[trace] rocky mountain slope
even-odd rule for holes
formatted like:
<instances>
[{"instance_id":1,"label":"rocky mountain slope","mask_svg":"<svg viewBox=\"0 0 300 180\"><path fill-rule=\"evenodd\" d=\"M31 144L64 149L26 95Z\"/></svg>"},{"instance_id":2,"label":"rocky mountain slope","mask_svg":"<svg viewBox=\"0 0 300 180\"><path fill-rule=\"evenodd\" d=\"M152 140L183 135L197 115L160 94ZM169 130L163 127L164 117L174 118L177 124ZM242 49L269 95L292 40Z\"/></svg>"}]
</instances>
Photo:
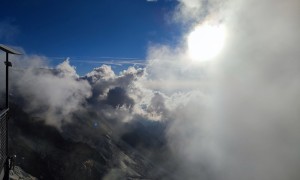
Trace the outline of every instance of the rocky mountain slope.
<instances>
[{"instance_id":1,"label":"rocky mountain slope","mask_svg":"<svg viewBox=\"0 0 300 180\"><path fill-rule=\"evenodd\" d=\"M16 105L12 105L11 110L12 117L9 122L10 154L17 154L16 164L32 175L40 179L49 179L53 180L58 179L131 179L170 179L170 172L156 163L161 161L164 157L163 155L166 150L163 134L165 127L163 123L141 121L115 125L119 129L123 129L119 126L125 127L122 133L120 134L114 132L114 125L104 120L96 121L99 123L87 126L93 122L87 117L74 117L76 123L70 124L64 127L61 131L51 126L46 125L41 119L33 117L23 111L21 107ZM151 126L156 130L151 132Z\"/></svg>"}]
</instances>

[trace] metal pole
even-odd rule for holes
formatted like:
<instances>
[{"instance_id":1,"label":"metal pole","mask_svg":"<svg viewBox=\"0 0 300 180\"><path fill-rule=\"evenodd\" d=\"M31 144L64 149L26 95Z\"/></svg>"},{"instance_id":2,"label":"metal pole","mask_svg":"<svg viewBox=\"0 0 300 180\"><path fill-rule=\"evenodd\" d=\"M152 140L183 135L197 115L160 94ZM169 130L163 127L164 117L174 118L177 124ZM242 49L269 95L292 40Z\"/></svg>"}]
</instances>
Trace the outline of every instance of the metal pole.
<instances>
[{"instance_id":1,"label":"metal pole","mask_svg":"<svg viewBox=\"0 0 300 180\"><path fill-rule=\"evenodd\" d=\"M9 69L8 52L6 52L6 108L9 109ZM9 154L8 153L8 125L9 115L9 111L6 113L8 113L6 117L6 155L8 161ZM7 161L7 167L7 169L9 165ZM9 174L9 171L8 172Z\"/></svg>"},{"instance_id":2,"label":"metal pole","mask_svg":"<svg viewBox=\"0 0 300 180\"><path fill-rule=\"evenodd\" d=\"M8 91L9 89L8 90L9 86L8 88L9 83L8 85L9 73L9 65L8 56L8 52L6 52L6 64L5 62L6 66L6 108L9 108L9 93Z\"/></svg>"},{"instance_id":3,"label":"metal pole","mask_svg":"<svg viewBox=\"0 0 300 180\"><path fill-rule=\"evenodd\" d=\"M9 180L9 162L8 145L8 123L9 115L9 111L6 113L8 113L6 117L6 147L5 146L6 150L6 156L5 171L4 180ZM8 110L9 106L9 63L8 58L9 54L10 53L6 52L6 63L5 61L6 67L6 107Z\"/></svg>"}]
</instances>

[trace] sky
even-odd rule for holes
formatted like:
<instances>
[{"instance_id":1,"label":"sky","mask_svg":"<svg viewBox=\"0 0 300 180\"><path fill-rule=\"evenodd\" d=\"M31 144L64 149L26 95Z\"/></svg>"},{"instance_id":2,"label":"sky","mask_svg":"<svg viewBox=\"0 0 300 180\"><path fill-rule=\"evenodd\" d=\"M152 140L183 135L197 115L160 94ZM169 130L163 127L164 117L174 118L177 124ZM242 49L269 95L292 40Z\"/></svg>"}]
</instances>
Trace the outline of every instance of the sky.
<instances>
[{"instance_id":1,"label":"sky","mask_svg":"<svg viewBox=\"0 0 300 180\"><path fill-rule=\"evenodd\" d=\"M177 43L182 28L175 23L168 21L167 17L171 15L173 9L179 3L175 1L124 0L120 1L116 0L99 0L83 1L81 0L69 1L48 0L44 1L34 0L23 1L14 0L1 2L0 21L0 31L7 31L1 33L0 40L2 44L6 44L21 47L25 50L27 54L36 54L49 57L51 64L56 65L62 62L65 58L69 57L73 65L77 67L78 73L82 75L90 71L95 67L99 66L98 62L110 60L145 60L148 48L150 44L163 43L173 45Z\"/></svg>"}]
</instances>

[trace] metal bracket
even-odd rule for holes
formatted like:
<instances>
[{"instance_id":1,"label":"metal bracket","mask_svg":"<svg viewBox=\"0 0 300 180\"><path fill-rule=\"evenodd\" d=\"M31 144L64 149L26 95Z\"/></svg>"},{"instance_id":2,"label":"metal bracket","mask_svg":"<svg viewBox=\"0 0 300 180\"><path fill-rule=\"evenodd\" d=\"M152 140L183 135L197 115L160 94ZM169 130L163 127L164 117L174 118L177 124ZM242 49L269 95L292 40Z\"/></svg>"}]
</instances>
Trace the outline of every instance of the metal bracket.
<instances>
[{"instance_id":1,"label":"metal bracket","mask_svg":"<svg viewBox=\"0 0 300 180\"><path fill-rule=\"evenodd\" d=\"M3 63L7 66L12 67L12 63L9 61Z\"/></svg>"}]
</instances>

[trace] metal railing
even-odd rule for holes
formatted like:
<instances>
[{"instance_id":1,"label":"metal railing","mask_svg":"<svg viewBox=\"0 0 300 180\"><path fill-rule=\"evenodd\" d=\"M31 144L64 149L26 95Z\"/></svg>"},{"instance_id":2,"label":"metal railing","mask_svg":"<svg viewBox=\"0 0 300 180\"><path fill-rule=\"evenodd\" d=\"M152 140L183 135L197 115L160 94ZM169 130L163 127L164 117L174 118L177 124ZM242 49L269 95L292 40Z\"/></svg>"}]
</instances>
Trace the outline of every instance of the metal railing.
<instances>
[{"instance_id":1,"label":"metal railing","mask_svg":"<svg viewBox=\"0 0 300 180\"><path fill-rule=\"evenodd\" d=\"M8 148L7 139L7 121L9 117L9 109L5 109L0 112L0 169L4 169L3 168L7 159L7 152Z\"/></svg>"}]
</instances>

